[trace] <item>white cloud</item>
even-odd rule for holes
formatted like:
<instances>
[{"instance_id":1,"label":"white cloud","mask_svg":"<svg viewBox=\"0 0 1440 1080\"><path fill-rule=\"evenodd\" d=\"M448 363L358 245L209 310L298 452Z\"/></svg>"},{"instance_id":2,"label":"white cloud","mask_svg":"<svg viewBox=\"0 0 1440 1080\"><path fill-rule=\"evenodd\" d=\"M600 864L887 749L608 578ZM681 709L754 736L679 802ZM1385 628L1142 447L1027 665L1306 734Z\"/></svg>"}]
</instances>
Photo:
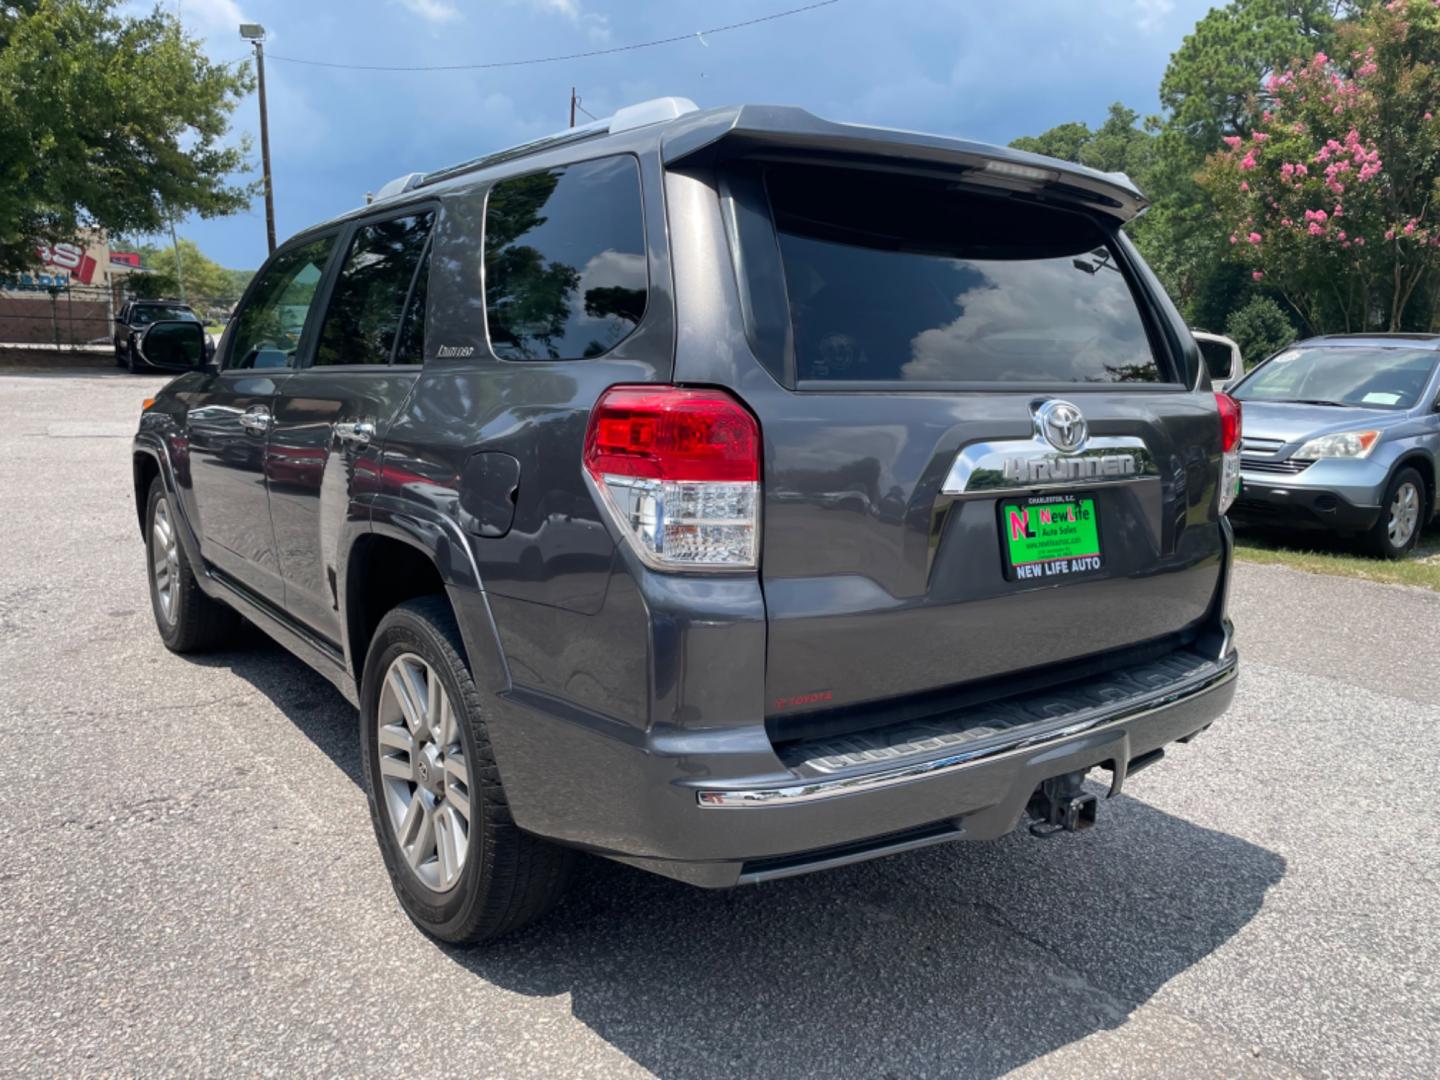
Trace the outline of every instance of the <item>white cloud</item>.
<instances>
[{"instance_id":1,"label":"white cloud","mask_svg":"<svg viewBox=\"0 0 1440 1080\"><path fill-rule=\"evenodd\" d=\"M611 35L608 16L584 10L580 0L518 0L523 4L540 13L560 16L582 30L591 43L603 45L610 41Z\"/></svg>"},{"instance_id":2,"label":"white cloud","mask_svg":"<svg viewBox=\"0 0 1440 1080\"><path fill-rule=\"evenodd\" d=\"M1152 33L1162 28L1165 21L1174 9L1174 0L1134 0L1134 4L1139 13L1137 24L1140 30L1145 33Z\"/></svg>"},{"instance_id":3,"label":"white cloud","mask_svg":"<svg viewBox=\"0 0 1440 1080\"><path fill-rule=\"evenodd\" d=\"M187 0L180 11L186 26L203 32L214 31L223 31L238 32L239 23L248 21L236 0Z\"/></svg>"},{"instance_id":4,"label":"white cloud","mask_svg":"<svg viewBox=\"0 0 1440 1080\"><path fill-rule=\"evenodd\" d=\"M446 23L462 18L461 12L451 3L446 0L391 0L400 4L412 13L431 23Z\"/></svg>"}]
</instances>

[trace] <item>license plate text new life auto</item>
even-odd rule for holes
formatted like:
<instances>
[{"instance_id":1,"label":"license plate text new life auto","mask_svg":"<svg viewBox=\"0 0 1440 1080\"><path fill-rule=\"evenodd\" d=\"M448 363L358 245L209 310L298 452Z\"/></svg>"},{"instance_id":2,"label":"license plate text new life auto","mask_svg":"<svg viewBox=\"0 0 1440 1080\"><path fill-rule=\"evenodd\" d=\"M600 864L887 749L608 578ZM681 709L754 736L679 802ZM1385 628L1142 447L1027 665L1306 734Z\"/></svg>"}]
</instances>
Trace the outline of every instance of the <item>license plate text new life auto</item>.
<instances>
[{"instance_id":1,"label":"license plate text new life auto","mask_svg":"<svg viewBox=\"0 0 1440 1080\"><path fill-rule=\"evenodd\" d=\"M1103 568L1095 498L1069 495L1054 495L1004 501L999 508L1007 575L1012 580L1035 580L1093 573Z\"/></svg>"}]
</instances>

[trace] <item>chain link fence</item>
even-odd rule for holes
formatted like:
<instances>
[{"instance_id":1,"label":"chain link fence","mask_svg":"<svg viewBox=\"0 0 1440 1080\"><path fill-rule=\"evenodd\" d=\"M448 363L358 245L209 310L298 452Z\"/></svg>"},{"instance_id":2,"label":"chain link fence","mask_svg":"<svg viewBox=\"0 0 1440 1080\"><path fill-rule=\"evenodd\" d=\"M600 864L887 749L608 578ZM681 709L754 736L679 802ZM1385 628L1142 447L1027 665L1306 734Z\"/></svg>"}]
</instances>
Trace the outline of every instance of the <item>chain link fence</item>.
<instances>
[{"instance_id":1,"label":"chain link fence","mask_svg":"<svg viewBox=\"0 0 1440 1080\"><path fill-rule=\"evenodd\" d=\"M70 283L46 283L35 277L28 280L0 280L0 346L34 346L74 350L112 346L115 315L130 297L121 287L92 286ZM186 302L217 337L235 302L231 297L187 296Z\"/></svg>"}]
</instances>

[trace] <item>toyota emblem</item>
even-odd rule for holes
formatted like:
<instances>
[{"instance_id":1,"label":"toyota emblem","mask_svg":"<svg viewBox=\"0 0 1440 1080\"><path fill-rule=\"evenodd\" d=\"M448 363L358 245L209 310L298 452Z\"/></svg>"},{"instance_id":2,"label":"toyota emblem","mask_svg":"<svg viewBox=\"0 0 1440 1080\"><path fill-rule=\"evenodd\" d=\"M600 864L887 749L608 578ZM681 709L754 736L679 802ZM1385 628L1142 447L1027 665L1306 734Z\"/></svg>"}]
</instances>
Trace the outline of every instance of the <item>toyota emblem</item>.
<instances>
[{"instance_id":1,"label":"toyota emblem","mask_svg":"<svg viewBox=\"0 0 1440 1080\"><path fill-rule=\"evenodd\" d=\"M1068 401L1053 399L1045 402L1036 409L1035 418L1037 433L1058 450L1065 453L1075 453L1083 447L1088 437L1088 425L1078 407Z\"/></svg>"}]
</instances>

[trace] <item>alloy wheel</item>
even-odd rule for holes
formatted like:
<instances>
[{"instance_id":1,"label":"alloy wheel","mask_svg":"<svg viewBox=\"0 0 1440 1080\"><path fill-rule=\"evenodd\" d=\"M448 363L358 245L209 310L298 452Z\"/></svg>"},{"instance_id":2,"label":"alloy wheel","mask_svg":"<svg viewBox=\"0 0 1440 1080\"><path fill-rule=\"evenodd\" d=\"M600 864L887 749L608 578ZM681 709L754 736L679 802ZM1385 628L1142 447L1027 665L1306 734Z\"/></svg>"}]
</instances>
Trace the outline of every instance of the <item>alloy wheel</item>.
<instances>
[{"instance_id":1,"label":"alloy wheel","mask_svg":"<svg viewBox=\"0 0 1440 1080\"><path fill-rule=\"evenodd\" d=\"M168 509L168 501L162 497L155 504L152 522L151 549L152 575L162 617L167 625L173 625L176 617L176 603L179 584L179 562L178 541Z\"/></svg>"},{"instance_id":2,"label":"alloy wheel","mask_svg":"<svg viewBox=\"0 0 1440 1080\"><path fill-rule=\"evenodd\" d=\"M1415 484L1407 481L1397 489L1389 511L1389 518L1387 530L1391 545L1398 550L1407 545L1418 527L1420 507L1420 494Z\"/></svg>"},{"instance_id":3,"label":"alloy wheel","mask_svg":"<svg viewBox=\"0 0 1440 1080\"><path fill-rule=\"evenodd\" d=\"M377 713L377 743L383 802L403 859L422 884L436 892L447 892L459 883L468 852L471 817L470 775L460 739L459 722L436 670L420 656L405 652L391 663L384 678Z\"/></svg>"}]
</instances>

